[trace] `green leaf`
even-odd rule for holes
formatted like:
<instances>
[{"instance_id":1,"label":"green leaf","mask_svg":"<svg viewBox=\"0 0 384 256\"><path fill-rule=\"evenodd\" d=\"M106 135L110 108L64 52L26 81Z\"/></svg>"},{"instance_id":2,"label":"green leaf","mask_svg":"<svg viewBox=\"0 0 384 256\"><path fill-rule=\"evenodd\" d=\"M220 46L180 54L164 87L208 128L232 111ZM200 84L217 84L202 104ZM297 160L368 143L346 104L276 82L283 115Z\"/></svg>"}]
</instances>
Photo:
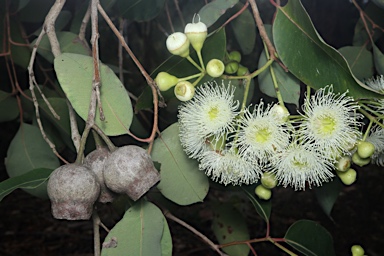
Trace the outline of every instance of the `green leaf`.
<instances>
[{"instance_id":1,"label":"green leaf","mask_svg":"<svg viewBox=\"0 0 384 256\"><path fill-rule=\"evenodd\" d=\"M163 215L163 219L164 227L163 232L161 240L161 246L162 256L172 256L172 239L168 224L165 217Z\"/></svg>"},{"instance_id":2,"label":"green leaf","mask_svg":"<svg viewBox=\"0 0 384 256\"><path fill-rule=\"evenodd\" d=\"M64 31L62 32L58 32L56 33L58 40L60 44L60 48L62 53L73 53L91 56L91 52L87 45L86 45L79 39L78 35L71 32ZM47 36L44 35L39 45L38 49L38 53L48 61L52 63L54 61L54 57L51 51L51 46ZM31 43L32 47L35 44L36 40Z\"/></svg>"},{"instance_id":3,"label":"green leaf","mask_svg":"<svg viewBox=\"0 0 384 256\"><path fill-rule=\"evenodd\" d=\"M64 53L54 59L54 66L60 84L62 88L75 110L83 120L87 120L90 99L92 91L93 67L93 61L92 57L70 53ZM133 111L130 99L126 90L119 79L107 65L100 65L101 85L100 91L102 104L105 117L105 121L100 121L100 115L98 109L95 119L95 123L103 130L105 134L111 136L125 134L131 125L133 116Z\"/></svg>"},{"instance_id":4,"label":"green leaf","mask_svg":"<svg viewBox=\"0 0 384 256\"><path fill-rule=\"evenodd\" d=\"M160 12L164 8L165 0L126 0L117 2L118 10L121 16L131 21L147 21L152 19L156 17Z\"/></svg>"},{"instance_id":5,"label":"green leaf","mask_svg":"<svg viewBox=\"0 0 384 256\"><path fill-rule=\"evenodd\" d=\"M134 206L129 208L123 217L112 229L104 240L101 256L119 256L123 255L128 256L143 256L152 255L150 256L162 255L162 238L164 230L164 225L165 219L160 209L150 202L143 200L139 200Z\"/></svg>"},{"instance_id":6,"label":"green leaf","mask_svg":"<svg viewBox=\"0 0 384 256\"><path fill-rule=\"evenodd\" d=\"M384 9L384 0L372 0L376 5L383 9Z\"/></svg>"},{"instance_id":7,"label":"green leaf","mask_svg":"<svg viewBox=\"0 0 384 256\"><path fill-rule=\"evenodd\" d=\"M285 72L281 66L277 62L273 62L271 66L275 73L277 85L280 92L285 103L292 103L299 107L300 91L300 81L294 76L290 73ZM277 98L276 90L275 89L271 74L270 67L258 76L258 81L260 90L265 94L273 98ZM261 54L259 59L258 68L260 68L266 64L267 60L264 49Z\"/></svg>"},{"instance_id":8,"label":"green leaf","mask_svg":"<svg viewBox=\"0 0 384 256\"><path fill-rule=\"evenodd\" d=\"M333 244L333 240L329 232L323 227L319 224L313 221L307 220L300 220L291 225L287 231L284 238L288 244L297 250L307 255L320 256L331 256L335 255Z\"/></svg>"},{"instance_id":9,"label":"green leaf","mask_svg":"<svg viewBox=\"0 0 384 256\"><path fill-rule=\"evenodd\" d=\"M60 165L59 161L43 138L39 129L35 126L23 123L11 142L7 152L7 157L5 160L5 164L8 175L12 178L29 172L32 170L41 168L54 169L58 168ZM23 189L27 192L35 196L47 198L46 183L45 183L33 189Z\"/></svg>"},{"instance_id":10,"label":"green leaf","mask_svg":"<svg viewBox=\"0 0 384 256\"><path fill-rule=\"evenodd\" d=\"M380 50L374 43L373 45L373 49L374 59L375 67L378 73L382 75L384 75L384 55Z\"/></svg>"},{"instance_id":11,"label":"green leaf","mask_svg":"<svg viewBox=\"0 0 384 256\"><path fill-rule=\"evenodd\" d=\"M11 193L16 189L20 188L25 189L31 189L35 188L39 186L43 183L47 181L49 176L53 170L51 169L42 168L38 168L21 175L12 178L8 178L8 179L0 183L0 202L6 196Z\"/></svg>"},{"instance_id":12,"label":"green leaf","mask_svg":"<svg viewBox=\"0 0 384 256\"><path fill-rule=\"evenodd\" d=\"M212 228L215 235L220 245L231 242L249 240L250 237L246 222L244 218L241 213L236 210L232 205L228 204L223 204L219 205L214 205L213 209L213 217ZM230 246L226 247L223 247L222 250L231 256L247 256L249 252L249 247L245 244L239 244Z\"/></svg>"},{"instance_id":13,"label":"green leaf","mask_svg":"<svg viewBox=\"0 0 384 256\"><path fill-rule=\"evenodd\" d=\"M314 190L316 196L319 204L330 219L332 219L331 214L332 209L343 187L343 186L339 179L334 179L333 181L325 183L320 187L316 187Z\"/></svg>"},{"instance_id":14,"label":"green leaf","mask_svg":"<svg viewBox=\"0 0 384 256\"><path fill-rule=\"evenodd\" d=\"M0 109L3 111L0 111L0 122L4 122L13 120L19 115L19 111L16 99L11 94L0 90Z\"/></svg>"},{"instance_id":15,"label":"green leaf","mask_svg":"<svg viewBox=\"0 0 384 256\"><path fill-rule=\"evenodd\" d=\"M374 72L373 60L372 53L369 51L363 46L346 46L339 49L338 49L340 53L344 56L348 63L351 68L352 72L357 79L362 80L372 77Z\"/></svg>"},{"instance_id":16,"label":"green leaf","mask_svg":"<svg viewBox=\"0 0 384 256\"><path fill-rule=\"evenodd\" d=\"M310 19L299 0L291 0L283 7L279 7L276 16L273 26L273 33L274 41L279 57L289 70L294 75L306 84L315 89L320 89L327 85L333 84L333 88L335 92L343 93L349 90L349 95L358 98L382 98L383 95L376 93L353 76L347 63L340 53L330 46L325 43L314 28Z\"/></svg>"},{"instance_id":17,"label":"green leaf","mask_svg":"<svg viewBox=\"0 0 384 256\"><path fill-rule=\"evenodd\" d=\"M251 53L254 48L256 40L256 27L254 19L249 9L247 9L243 12L235 19L230 23L237 41L241 49L241 52L246 55ZM236 9L241 10L239 9L244 5L240 3Z\"/></svg>"},{"instance_id":18,"label":"green leaf","mask_svg":"<svg viewBox=\"0 0 384 256\"><path fill-rule=\"evenodd\" d=\"M19 66L25 69L28 67L31 54L31 51L27 44L26 46L26 41L22 34L21 30L22 26L18 21L15 21L12 17L10 20L10 24L11 38L13 42L17 42L11 44L11 54L13 62Z\"/></svg>"},{"instance_id":19,"label":"green leaf","mask_svg":"<svg viewBox=\"0 0 384 256\"><path fill-rule=\"evenodd\" d=\"M157 187L164 196L170 200L180 205L187 205L203 201L209 190L209 184L208 179L204 172L199 170L197 161L188 158L188 157L184 152L179 139L179 128L177 123L174 123L162 132L160 137L154 141L152 153L152 160L161 163L161 168L160 172L161 176L161 180Z\"/></svg>"},{"instance_id":20,"label":"green leaf","mask_svg":"<svg viewBox=\"0 0 384 256\"><path fill-rule=\"evenodd\" d=\"M231 8L240 1L238 0L217 0L209 3L199 10L198 14L200 17L201 22L205 23L207 27L209 27L213 24L225 13L227 9Z\"/></svg>"},{"instance_id":21,"label":"green leaf","mask_svg":"<svg viewBox=\"0 0 384 256\"><path fill-rule=\"evenodd\" d=\"M256 185L251 185L253 186L242 186L241 188L244 192L255 208L256 211L262 219L263 218L266 222L270 222L269 221L272 205L270 200L267 201L258 199L255 195L255 191Z\"/></svg>"}]
</instances>

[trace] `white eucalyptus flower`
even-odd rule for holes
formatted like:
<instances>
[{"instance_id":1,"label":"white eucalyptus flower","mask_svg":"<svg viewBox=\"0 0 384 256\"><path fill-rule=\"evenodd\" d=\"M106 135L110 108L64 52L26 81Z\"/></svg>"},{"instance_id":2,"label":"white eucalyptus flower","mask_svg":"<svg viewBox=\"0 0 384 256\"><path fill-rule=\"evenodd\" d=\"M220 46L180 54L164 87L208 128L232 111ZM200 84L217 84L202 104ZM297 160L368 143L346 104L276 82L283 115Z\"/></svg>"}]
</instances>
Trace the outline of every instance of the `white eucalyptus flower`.
<instances>
[{"instance_id":1,"label":"white eucalyptus flower","mask_svg":"<svg viewBox=\"0 0 384 256\"><path fill-rule=\"evenodd\" d=\"M372 129L371 130L370 134L366 139L366 141L371 143L374 145L375 149L374 153L371 157L371 161L377 165L382 166L384 166L384 129L380 126L378 126Z\"/></svg>"},{"instance_id":2,"label":"white eucalyptus flower","mask_svg":"<svg viewBox=\"0 0 384 256\"><path fill-rule=\"evenodd\" d=\"M351 146L355 144L360 135L358 128L361 124L359 120L363 116L355 112L359 107L354 101L352 97L347 96L346 93L340 94L334 94L332 86L327 86L327 87L320 89L310 98L306 98L303 107L303 120L299 128L298 132L302 139L308 143L311 143L315 148L328 157L336 158L342 154L347 154Z\"/></svg>"},{"instance_id":3,"label":"white eucalyptus flower","mask_svg":"<svg viewBox=\"0 0 384 256\"><path fill-rule=\"evenodd\" d=\"M375 78L367 79L369 80L365 81L366 85L367 85L372 89L380 93L384 93L384 76L382 75L380 75Z\"/></svg>"},{"instance_id":4,"label":"white eucalyptus flower","mask_svg":"<svg viewBox=\"0 0 384 256\"><path fill-rule=\"evenodd\" d=\"M317 151L313 149L311 145L296 143L298 142L293 142L283 151L279 152L272 157L271 160L272 167L271 172L275 173L277 181L285 187L290 186L297 190L305 190L306 184L307 182L311 189L311 185L321 186L323 182L325 182L335 175L332 172L332 164L330 161Z\"/></svg>"},{"instance_id":5,"label":"white eucalyptus flower","mask_svg":"<svg viewBox=\"0 0 384 256\"><path fill-rule=\"evenodd\" d=\"M264 164L268 161L269 157L288 146L290 138L290 132L287 127L283 125L283 123L272 111L272 106L268 105L264 110L264 104L261 100L261 103L255 106L252 112L248 109L246 109L243 117L240 121L240 125L241 129L235 143L236 147L238 148L240 153L244 158Z\"/></svg>"},{"instance_id":6,"label":"white eucalyptus flower","mask_svg":"<svg viewBox=\"0 0 384 256\"><path fill-rule=\"evenodd\" d=\"M240 157L240 156L235 149L231 148L232 149L225 149L220 152L216 151L207 151L203 153L200 163L199 168L205 172L213 181L221 183L225 185L232 184L232 185L251 184L256 183L259 179L262 172L259 166L253 164Z\"/></svg>"},{"instance_id":7,"label":"white eucalyptus flower","mask_svg":"<svg viewBox=\"0 0 384 256\"><path fill-rule=\"evenodd\" d=\"M234 101L234 92L235 88L230 85L225 86L223 82L220 87L216 82L204 84L196 90L194 97L180 106L178 115L180 132L180 141L186 152L191 158L199 158L202 152L204 152L207 148L206 143L214 144L221 139L234 130L234 119L237 114L237 110L239 105L238 101Z\"/></svg>"}]
</instances>

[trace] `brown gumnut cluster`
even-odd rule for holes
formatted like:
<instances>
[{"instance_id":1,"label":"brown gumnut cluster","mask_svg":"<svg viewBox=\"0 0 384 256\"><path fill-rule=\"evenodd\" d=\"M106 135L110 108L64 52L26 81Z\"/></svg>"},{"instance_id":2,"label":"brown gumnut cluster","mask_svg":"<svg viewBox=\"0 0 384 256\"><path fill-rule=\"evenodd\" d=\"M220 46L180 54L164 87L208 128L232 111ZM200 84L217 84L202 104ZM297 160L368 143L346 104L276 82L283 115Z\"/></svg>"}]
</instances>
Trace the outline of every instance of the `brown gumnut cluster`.
<instances>
[{"instance_id":1,"label":"brown gumnut cluster","mask_svg":"<svg viewBox=\"0 0 384 256\"><path fill-rule=\"evenodd\" d=\"M128 145L117 149L111 153L105 148L98 148L86 156L82 165L76 163L63 165L53 171L48 182L47 188L49 197L51 201L51 207L53 216L58 219L77 220L85 220L91 217L94 203L98 201L102 203L112 202L116 194L126 194L135 201L145 194L148 190L160 180L160 176L153 164L151 157L143 148L133 145Z\"/></svg>"}]
</instances>

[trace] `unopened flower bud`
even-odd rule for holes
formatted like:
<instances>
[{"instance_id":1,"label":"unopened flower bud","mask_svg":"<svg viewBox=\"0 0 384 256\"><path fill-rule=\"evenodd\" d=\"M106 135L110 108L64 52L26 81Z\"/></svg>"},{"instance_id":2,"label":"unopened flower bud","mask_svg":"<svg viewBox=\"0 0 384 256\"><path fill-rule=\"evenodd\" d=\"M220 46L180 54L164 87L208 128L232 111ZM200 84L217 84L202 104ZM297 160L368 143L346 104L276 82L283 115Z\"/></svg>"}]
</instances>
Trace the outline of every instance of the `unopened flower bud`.
<instances>
[{"instance_id":1,"label":"unopened flower bud","mask_svg":"<svg viewBox=\"0 0 384 256\"><path fill-rule=\"evenodd\" d=\"M156 77L155 80L156 83L161 91L165 91L169 89L173 86L178 82L178 78L166 72L159 72Z\"/></svg>"},{"instance_id":2,"label":"unopened flower bud","mask_svg":"<svg viewBox=\"0 0 384 256\"><path fill-rule=\"evenodd\" d=\"M204 42L207 37L207 27L204 23L199 21L200 22L194 23L188 23L185 28L184 32L188 38L192 46L196 51L200 51L202 49Z\"/></svg>"},{"instance_id":3,"label":"unopened flower bud","mask_svg":"<svg viewBox=\"0 0 384 256\"><path fill-rule=\"evenodd\" d=\"M215 78L219 77L224 73L225 67L224 63L221 60L217 59L211 59L208 63L206 69L207 72L209 76Z\"/></svg>"},{"instance_id":4,"label":"unopened flower bud","mask_svg":"<svg viewBox=\"0 0 384 256\"><path fill-rule=\"evenodd\" d=\"M185 34L180 32L176 32L168 36L167 40L166 41L166 45L169 52L175 55L178 55L182 57L186 57L189 56L189 47L190 43L189 40Z\"/></svg>"}]
</instances>

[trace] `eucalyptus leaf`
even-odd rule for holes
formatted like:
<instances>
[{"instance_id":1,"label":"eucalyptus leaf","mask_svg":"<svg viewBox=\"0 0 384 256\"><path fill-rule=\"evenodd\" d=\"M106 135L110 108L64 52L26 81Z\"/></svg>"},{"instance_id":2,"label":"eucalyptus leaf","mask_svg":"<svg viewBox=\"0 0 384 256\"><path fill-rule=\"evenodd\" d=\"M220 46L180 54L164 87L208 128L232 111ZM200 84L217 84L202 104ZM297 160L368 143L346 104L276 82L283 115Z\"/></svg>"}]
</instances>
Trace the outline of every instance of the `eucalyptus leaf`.
<instances>
[{"instance_id":1,"label":"eucalyptus leaf","mask_svg":"<svg viewBox=\"0 0 384 256\"><path fill-rule=\"evenodd\" d=\"M162 256L162 238L164 231L165 223L164 225L165 219L160 209L150 202L144 200L140 200L127 210L123 217L110 231L104 241L101 256L119 256L123 255L128 256L145 256L149 255L153 256Z\"/></svg>"},{"instance_id":2,"label":"eucalyptus leaf","mask_svg":"<svg viewBox=\"0 0 384 256\"><path fill-rule=\"evenodd\" d=\"M205 23L207 27L209 27L213 24L225 13L227 9L231 8L240 1L238 0L217 0L210 2L203 7L203 9L202 7L198 13L200 17L201 22Z\"/></svg>"},{"instance_id":3,"label":"eucalyptus leaf","mask_svg":"<svg viewBox=\"0 0 384 256\"><path fill-rule=\"evenodd\" d=\"M173 247L172 242L172 238L168 224L165 217L163 215L163 221L164 225L163 232L161 239L161 248L162 256L172 256L172 251Z\"/></svg>"},{"instance_id":4,"label":"eucalyptus leaf","mask_svg":"<svg viewBox=\"0 0 384 256\"><path fill-rule=\"evenodd\" d=\"M355 77L361 80L367 79L373 76L374 71L373 58L372 53L365 48L365 46L346 46L339 49L338 50L344 57L347 61Z\"/></svg>"},{"instance_id":5,"label":"eucalyptus leaf","mask_svg":"<svg viewBox=\"0 0 384 256\"><path fill-rule=\"evenodd\" d=\"M92 57L78 54L68 53L64 53L54 59L54 65L57 77L63 90L70 101L75 110L83 120L87 120L90 100L92 91L93 67L93 61ZM126 90L119 79L108 66L101 64L100 66L101 86L100 91L102 104L105 117L105 121L100 121L100 114L98 108L95 119L95 123L103 130L106 135L112 136L125 134L131 125L133 116L133 111L130 99Z\"/></svg>"},{"instance_id":6,"label":"eucalyptus leaf","mask_svg":"<svg viewBox=\"0 0 384 256\"><path fill-rule=\"evenodd\" d=\"M43 138L39 129L31 124L23 123L11 142L7 152L7 157L5 160L5 164L8 175L12 178L29 172L35 169L44 168L51 169L55 169L59 167L60 163L58 159L54 154L51 149ZM27 192L37 197L47 198L46 183L44 183L33 189L23 189Z\"/></svg>"},{"instance_id":7,"label":"eucalyptus leaf","mask_svg":"<svg viewBox=\"0 0 384 256\"><path fill-rule=\"evenodd\" d=\"M232 242L249 240L250 237L246 222L244 218L240 212L230 204L223 204L217 205L215 204L213 208L212 207L213 213L212 229L220 245ZM237 244L226 247L223 247L222 250L231 256L247 256L250 250L246 244Z\"/></svg>"},{"instance_id":8,"label":"eucalyptus leaf","mask_svg":"<svg viewBox=\"0 0 384 256\"><path fill-rule=\"evenodd\" d=\"M147 21L152 19L156 17L160 12L164 8L165 0L127 0L123 1L117 1L118 10L121 16L131 21Z\"/></svg>"},{"instance_id":9,"label":"eucalyptus leaf","mask_svg":"<svg viewBox=\"0 0 384 256\"><path fill-rule=\"evenodd\" d=\"M347 63L340 53L324 42L315 29L308 15L299 0L291 0L283 7L279 7L276 16L273 26L273 32L274 42L280 59L289 70L293 74L307 85L315 89L323 88L324 86L332 84L333 88L336 93L343 93L348 91L350 96L357 98L382 98L383 95L375 92L354 77Z\"/></svg>"},{"instance_id":10,"label":"eucalyptus leaf","mask_svg":"<svg viewBox=\"0 0 384 256\"><path fill-rule=\"evenodd\" d=\"M272 205L270 200L267 201L258 199L255 195L255 191L256 185L251 185L253 186L243 186L241 187L244 192L255 208L256 211L262 219L263 218L268 224L270 216Z\"/></svg>"},{"instance_id":11,"label":"eucalyptus leaf","mask_svg":"<svg viewBox=\"0 0 384 256\"><path fill-rule=\"evenodd\" d=\"M341 191L342 191L343 185L340 181L340 179L334 179L334 180L323 184L322 186L314 188L314 191L317 198L318 202L323 210L330 219L332 219L331 214L332 209Z\"/></svg>"},{"instance_id":12,"label":"eucalyptus leaf","mask_svg":"<svg viewBox=\"0 0 384 256\"><path fill-rule=\"evenodd\" d=\"M230 24L232 27L234 34L239 45L242 53L246 55L251 53L253 50L255 45L256 39L256 25L253 17L249 9L247 9L241 13L238 17L233 20ZM239 8L243 6L243 4L239 4L238 10Z\"/></svg>"},{"instance_id":13,"label":"eucalyptus leaf","mask_svg":"<svg viewBox=\"0 0 384 256\"><path fill-rule=\"evenodd\" d=\"M312 256L332 256L336 255L334 249L332 236L330 234L326 229L319 224L313 221L309 220L300 220L291 225L287 231L284 238L287 243L297 250L307 255Z\"/></svg>"},{"instance_id":14,"label":"eucalyptus leaf","mask_svg":"<svg viewBox=\"0 0 384 256\"><path fill-rule=\"evenodd\" d=\"M384 75L384 55L376 45L373 45L373 51L375 67L377 71L380 75Z\"/></svg>"},{"instance_id":15,"label":"eucalyptus leaf","mask_svg":"<svg viewBox=\"0 0 384 256\"><path fill-rule=\"evenodd\" d=\"M6 196L11 193L16 189L20 188L25 189L33 189L39 186L48 180L49 176L53 170L51 169L43 168L39 168L30 171L24 174L11 178L9 178L5 180L0 183L0 202Z\"/></svg>"},{"instance_id":16,"label":"eucalyptus leaf","mask_svg":"<svg viewBox=\"0 0 384 256\"><path fill-rule=\"evenodd\" d=\"M19 115L19 111L17 103L16 98L12 96L12 94L5 92L0 90L0 109L2 110L0 113L0 122L4 122L14 120Z\"/></svg>"},{"instance_id":17,"label":"eucalyptus leaf","mask_svg":"<svg viewBox=\"0 0 384 256\"><path fill-rule=\"evenodd\" d=\"M60 47L62 53L74 53L91 56L91 52L88 46L84 42L79 39L78 35L71 32L64 31L62 32L58 32L56 33L58 41L59 41ZM54 57L51 50L51 46L47 36L44 35L40 43L37 52L49 62L53 63ZM36 40L31 43L32 47L35 44Z\"/></svg>"},{"instance_id":18,"label":"eucalyptus leaf","mask_svg":"<svg viewBox=\"0 0 384 256\"><path fill-rule=\"evenodd\" d=\"M164 196L170 200L180 205L187 205L203 201L209 190L209 184L208 179L204 172L199 170L197 161L188 158L188 157L184 152L179 139L179 128L177 123L174 123L162 132L160 137L156 139L153 146L152 155L152 160L161 163L161 168L160 172L161 176L161 180L157 187Z\"/></svg>"}]
</instances>

